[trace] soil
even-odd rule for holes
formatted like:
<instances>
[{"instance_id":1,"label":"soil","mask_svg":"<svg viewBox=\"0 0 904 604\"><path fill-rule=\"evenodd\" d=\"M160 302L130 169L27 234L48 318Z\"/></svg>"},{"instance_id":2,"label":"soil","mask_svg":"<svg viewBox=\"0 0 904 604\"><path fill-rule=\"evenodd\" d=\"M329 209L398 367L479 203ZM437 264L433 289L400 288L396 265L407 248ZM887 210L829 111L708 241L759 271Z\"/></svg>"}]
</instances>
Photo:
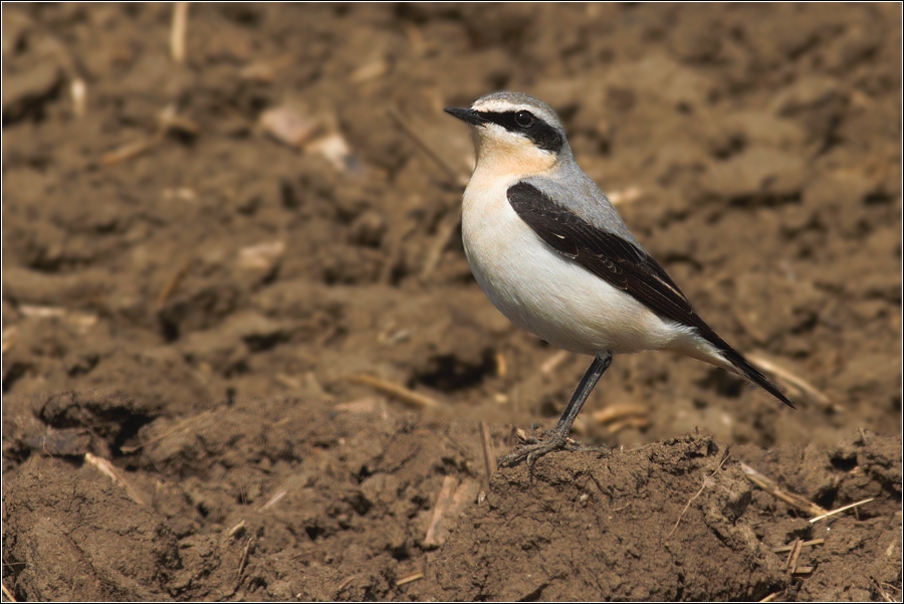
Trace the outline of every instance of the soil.
<instances>
[{"instance_id":1,"label":"soil","mask_svg":"<svg viewBox=\"0 0 904 604\"><path fill-rule=\"evenodd\" d=\"M184 63L170 56L172 5L37 5L3 7L3 595L28 600L654 600L900 600L902 575L901 308L901 7L895 4L713 5L190 5ZM798 405L794 411L738 379L694 361L657 353L617 358L576 422L573 437L604 449L549 454L534 465L494 470L493 458L518 444L515 426L552 426L590 359L564 354L508 324L471 279L458 228L461 191L474 157L465 127L441 111L502 88L533 93L560 111L579 162L613 199L637 237L678 282L703 317L731 344L767 364ZM753 485L747 466L826 511L874 498L824 520ZM373 386L372 377L416 393L422 409Z\"/></svg>"}]
</instances>

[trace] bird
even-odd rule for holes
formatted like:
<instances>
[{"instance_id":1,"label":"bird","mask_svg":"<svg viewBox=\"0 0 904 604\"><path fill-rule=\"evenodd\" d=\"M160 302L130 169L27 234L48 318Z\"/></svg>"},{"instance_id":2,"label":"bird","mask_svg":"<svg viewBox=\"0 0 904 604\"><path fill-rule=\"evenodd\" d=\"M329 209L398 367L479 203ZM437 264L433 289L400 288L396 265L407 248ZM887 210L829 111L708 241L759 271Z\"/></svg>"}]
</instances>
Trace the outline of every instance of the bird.
<instances>
[{"instance_id":1,"label":"bird","mask_svg":"<svg viewBox=\"0 0 904 604\"><path fill-rule=\"evenodd\" d=\"M688 299L664 269L638 242L607 196L578 165L559 117L549 105L523 92L496 92L477 99L469 108L445 108L446 112L468 125L476 153L476 164L463 195L461 231L464 251L476 282L498 310L517 326L562 349L594 357L554 428L499 459L501 466L512 466L526 460L529 466L551 451L580 448L568 435L584 403L616 355L653 350L673 351L742 376L793 409L794 405L782 391L715 332L695 311Z\"/></svg>"}]
</instances>

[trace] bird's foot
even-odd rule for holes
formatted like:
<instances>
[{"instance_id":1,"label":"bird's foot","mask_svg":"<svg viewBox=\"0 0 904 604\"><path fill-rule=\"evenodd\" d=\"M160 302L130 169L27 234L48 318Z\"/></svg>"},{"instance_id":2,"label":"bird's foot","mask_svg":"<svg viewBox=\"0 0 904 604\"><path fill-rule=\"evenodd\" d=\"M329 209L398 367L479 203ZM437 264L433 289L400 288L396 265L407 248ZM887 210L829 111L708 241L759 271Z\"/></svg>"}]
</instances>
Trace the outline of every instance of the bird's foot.
<instances>
[{"instance_id":1,"label":"bird's foot","mask_svg":"<svg viewBox=\"0 0 904 604\"><path fill-rule=\"evenodd\" d=\"M522 444L510 453L499 458L498 465L502 467L512 467L526 460L531 472L537 460L549 453L560 450L575 451L592 451L602 453L608 453L608 448L584 445L574 441L559 431L554 429L543 433L542 438L528 437L522 439Z\"/></svg>"},{"instance_id":2,"label":"bird's foot","mask_svg":"<svg viewBox=\"0 0 904 604\"><path fill-rule=\"evenodd\" d=\"M580 446L560 432L555 430L544 432L542 440L532 437L523 439L523 444L510 453L499 458L499 466L510 467L526 460L531 469L539 458L551 452L559 450L575 450Z\"/></svg>"}]
</instances>

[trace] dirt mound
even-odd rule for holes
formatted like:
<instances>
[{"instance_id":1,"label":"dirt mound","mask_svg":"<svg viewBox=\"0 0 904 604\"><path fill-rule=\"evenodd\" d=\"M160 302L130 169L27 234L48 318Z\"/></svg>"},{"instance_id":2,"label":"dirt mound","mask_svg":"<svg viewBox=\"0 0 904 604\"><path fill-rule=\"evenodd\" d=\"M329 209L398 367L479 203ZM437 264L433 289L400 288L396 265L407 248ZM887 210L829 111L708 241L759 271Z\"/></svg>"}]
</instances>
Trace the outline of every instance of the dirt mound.
<instances>
[{"instance_id":1,"label":"dirt mound","mask_svg":"<svg viewBox=\"0 0 904 604\"><path fill-rule=\"evenodd\" d=\"M893 5L190 5L184 61L172 57L172 5L38 4L3 9L3 355L4 587L19 599L56 599L755 598L858 599L900 597L901 229L900 7ZM517 330L495 311L471 278L458 228L461 193L474 155L466 129L441 111L502 88L535 94L560 112L578 161L611 197L640 241L659 260L719 334L775 376L799 404L794 412L731 376L687 359L655 354L616 358L575 425L574 438L613 447L610 457L552 455L538 463L532 481L521 467L487 476L483 440L498 454L514 445L508 426L555 421L587 364ZM826 510L874 497L854 511L815 524L740 476L742 461Z\"/></svg>"},{"instance_id":2,"label":"dirt mound","mask_svg":"<svg viewBox=\"0 0 904 604\"><path fill-rule=\"evenodd\" d=\"M774 455L751 448L738 452L706 435L687 435L660 443L602 453L556 453L539 460L531 474L525 466L494 472L488 484L479 425L472 422L433 422L391 410L378 398L338 404L292 399L240 399L179 422L158 418L140 431L145 445L105 472L102 458L57 449L57 455L34 455L7 474L4 483L4 559L17 595L29 599L441 599L446 600L759 599L779 592L805 599L865 599L892 590L900 579L901 439L867 434L834 447L803 446ZM741 469L744 458L804 497L835 507L871 496L875 500L852 511L811 525L798 510L755 488ZM119 409L124 397L94 394L93 407L78 405L85 417L101 416L105 405ZM491 449L509 447L510 435L497 429L490 434ZM792 566L781 547L808 542ZM48 401L13 399L10 403L45 408Z\"/></svg>"},{"instance_id":3,"label":"dirt mound","mask_svg":"<svg viewBox=\"0 0 904 604\"><path fill-rule=\"evenodd\" d=\"M469 600L484 599L508 601L543 600L687 600L742 598L757 599L788 586L780 559L762 545L747 522L739 520L747 513L752 489L736 462L726 469L727 460L711 438L687 437L629 452L619 451L602 460L591 454L557 455L553 463L538 464L532 482L525 469L516 475L505 473L475 515L474 524L463 529L437 572L440 584L450 590L449 597Z\"/></svg>"}]
</instances>

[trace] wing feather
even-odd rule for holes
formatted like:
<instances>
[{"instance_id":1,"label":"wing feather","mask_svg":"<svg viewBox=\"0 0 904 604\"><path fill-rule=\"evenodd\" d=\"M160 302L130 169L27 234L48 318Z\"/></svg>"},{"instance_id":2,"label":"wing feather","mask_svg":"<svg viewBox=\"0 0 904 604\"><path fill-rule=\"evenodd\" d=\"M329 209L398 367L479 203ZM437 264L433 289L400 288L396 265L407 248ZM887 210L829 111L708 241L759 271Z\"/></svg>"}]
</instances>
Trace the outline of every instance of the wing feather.
<instances>
[{"instance_id":1,"label":"wing feather","mask_svg":"<svg viewBox=\"0 0 904 604\"><path fill-rule=\"evenodd\" d=\"M719 350L740 373L769 392L784 403L793 407L789 399L772 383L720 337L696 312L685 295L661 266L641 248L617 234L597 228L567 208L557 203L533 185L522 181L509 188L507 194L509 202L519 217L527 223L537 235L558 252L569 257L614 287L626 292L659 315L685 326L694 327L703 338Z\"/></svg>"}]
</instances>

